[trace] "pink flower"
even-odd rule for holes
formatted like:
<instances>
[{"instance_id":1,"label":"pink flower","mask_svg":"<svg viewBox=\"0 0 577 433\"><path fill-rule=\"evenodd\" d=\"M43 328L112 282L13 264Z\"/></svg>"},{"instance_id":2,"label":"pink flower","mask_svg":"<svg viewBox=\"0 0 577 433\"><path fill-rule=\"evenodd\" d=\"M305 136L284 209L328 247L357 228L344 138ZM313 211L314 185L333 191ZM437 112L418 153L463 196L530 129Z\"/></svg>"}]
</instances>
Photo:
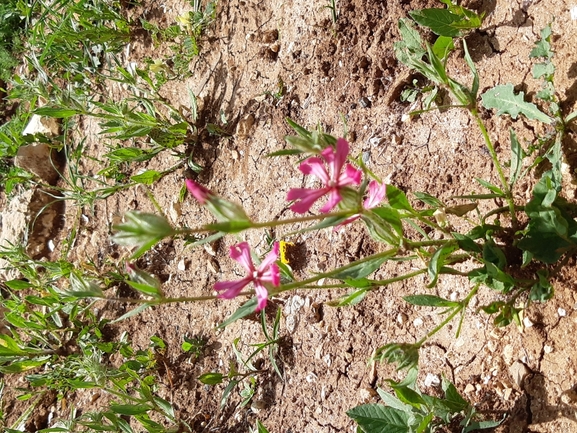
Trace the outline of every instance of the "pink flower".
<instances>
[{"instance_id":1,"label":"pink flower","mask_svg":"<svg viewBox=\"0 0 577 433\"><path fill-rule=\"evenodd\" d=\"M205 187L194 181L190 179L186 179L185 183L188 190L195 198L201 205L204 205L213 193Z\"/></svg>"},{"instance_id":2,"label":"pink flower","mask_svg":"<svg viewBox=\"0 0 577 433\"><path fill-rule=\"evenodd\" d=\"M341 173L342 168L346 161L349 151L349 144L345 139L339 138L336 144L336 153L332 147L328 147L322 151L321 155L322 159L318 157L311 157L302 162L299 168L302 173L306 175L311 174L321 180L323 187L319 189L299 188L292 189L288 192L287 200L301 200L290 207L295 213L306 213L316 201L324 195L329 194L329 201L319 210L324 213L331 211L342 199L340 191L343 187L354 184L359 185L362 173L361 170L356 169L350 164L346 164L345 172ZM325 162L328 166L329 170L326 169Z\"/></svg>"},{"instance_id":3,"label":"pink flower","mask_svg":"<svg viewBox=\"0 0 577 433\"><path fill-rule=\"evenodd\" d=\"M386 184L381 184L374 180L369 183L368 189L368 193L367 197L363 203L364 209L369 210L378 206L382 202L386 195ZM335 231L339 229L343 226L352 222L360 218L362 214L356 214L348 218L335 228Z\"/></svg>"},{"instance_id":4,"label":"pink flower","mask_svg":"<svg viewBox=\"0 0 577 433\"><path fill-rule=\"evenodd\" d=\"M279 256L279 243L275 242L272 250L264 259L258 268L255 268L250 255L250 247L246 241L230 247L230 257L241 264L247 270L247 276L241 280L233 281L225 281L216 283L214 288L219 293L219 298L231 299L237 296L242 290L245 287L252 282L254 285L258 303L256 311L259 311L266 306L268 294L265 284L271 284L276 287L280 282L280 274L278 265L275 263Z\"/></svg>"}]
</instances>

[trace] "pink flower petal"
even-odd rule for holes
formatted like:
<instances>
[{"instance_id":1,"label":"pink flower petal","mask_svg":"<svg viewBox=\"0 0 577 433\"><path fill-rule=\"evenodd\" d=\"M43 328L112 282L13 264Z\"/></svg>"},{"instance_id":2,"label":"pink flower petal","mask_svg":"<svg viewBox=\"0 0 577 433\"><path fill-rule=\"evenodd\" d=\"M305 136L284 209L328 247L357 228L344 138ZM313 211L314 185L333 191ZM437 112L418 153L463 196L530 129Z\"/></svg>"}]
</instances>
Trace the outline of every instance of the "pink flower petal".
<instances>
[{"instance_id":1,"label":"pink flower petal","mask_svg":"<svg viewBox=\"0 0 577 433\"><path fill-rule=\"evenodd\" d=\"M258 302L257 307L255 311L259 311L266 307L268 296L268 292L266 288L262 284L256 283L255 284L255 290Z\"/></svg>"},{"instance_id":2,"label":"pink flower petal","mask_svg":"<svg viewBox=\"0 0 577 433\"><path fill-rule=\"evenodd\" d=\"M340 224L339 225L334 227L333 230L333 231L337 231L341 229L342 227L351 223L355 221L361 217L361 215L360 214L356 214L346 219Z\"/></svg>"},{"instance_id":3,"label":"pink flower petal","mask_svg":"<svg viewBox=\"0 0 577 433\"><path fill-rule=\"evenodd\" d=\"M275 287L279 285L280 281L280 273L278 265L274 262L266 271L262 273L258 279L259 281L273 284Z\"/></svg>"},{"instance_id":4,"label":"pink flower petal","mask_svg":"<svg viewBox=\"0 0 577 433\"><path fill-rule=\"evenodd\" d=\"M230 247L230 257L242 265L251 276L255 269L250 253L250 245L246 242L241 242L241 243L234 245Z\"/></svg>"},{"instance_id":5,"label":"pink flower petal","mask_svg":"<svg viewBox=\"0 0 577 433\"><path fill-rule=\"evenodd\" d=\"M330 147L325 148L321 153L322 156L331 169L334 163L335 159L335 152L333 148L329 146Z\"/></svg>"},{"instance_id":6,"label":"pink flower petal","mask_svg":"<svg viewBox=\"0 0 577 433\"><path fill-rule=\"evenodd\" d=\"M336 145L336 153L334 161L332 165L333 167L333 180L337 180L342 168L346 161L349 153L349 145L347 141L342 138L338 138Z\"/></svg>"},{"instance_id":7,"label":"pink flower petal","mask_svg":"<svg viewBox=\"0 0 577 433\"><path fill-rule=\"evenodd\" d=\"M346 164L345 172L341 173L337 182L337 186L341 187L354 184L357 185L359 184L362 176L362 171L356 168L350 164Z\"/></svg>"},{"instance_id":8,"label":"pink flower petal","mask_svg":"<svg viewBox=\"0 0 577 433\"><path fill-rule=\"evenodd\" d=\"M293 200L298 199L302 200L296 203L291 206L291 210L297 213L305 213L309 211L314 202L324 195L330 190L329 188L315 189L299 188L289 190L287 196L287 200Z\"/></svg>"},{"instance_id":9,"label":"pink flower petal","mask_svg":"<svg viewBox=\"0 0 577 433\"><path fill-rule=\"evenodd\" d=\"M214 286L214 290L218 292L223 292L218 294L218 298L231 299L237 296L242 290L246 286L251 282L252 278L248 276L243 279L235 281L229 281L217 282Z\"/></svg>"},{"instance_id":10,"label":"pink flower petal","mask_svg":"<svg viewBox=\"0 0 577 433\"><path fill-rule=\"evenodd\" d=\"M342 198L338 189L335 188L330 190L329 200L320 210L321 213L325 213L331 211L342 199Z\"/></svg>"},{"instance_id":11,"label":"pink flower petal","mask_svg":"<svg viewBox=\"0 0 577 433\"><path fill-rule=\"evenodd\" d=\"M365 209L371 209L378 206L384 199L386 195L386 184L380 184L374 180L370 182L368 189L368 195L363 204Z\"/></svg>"},{"instance_id":12,"label":"pink flower petal","mask_svg":"<svg viewBox=\"0 0 577 433\"><path fill-rule=\"evenodd\" d=\"M188 190L198 202L202 205L204 205L212 193L212 192L205 187L194 181L190 179L186 179L185 183Z\"/></svg>"},{"instance_id":13,"label":"pink flower petal","mask_svg":"<svg viewBox=\"0 0 577 433\"><path fill-rule=\"evenodd\" d=\"M276 260L278 259L280 250L279 243L280 242L276 242L273 244L273 248L262 261L258 269L260 271L262 271L273 265Z\"/></svg>"},{"instance_id":14,"label":"pink flower petal","mask_svg":"<svg viewBox=\"0 0 577 433\"><path fill-rule=\"evenodd\" d=\"M307 159L301 163L299 168L302 173L306 175L311 174L320 179L324 186L328 183L330 179L324 163L320 158L312 157Z\"/></svg>"}]
</instances>

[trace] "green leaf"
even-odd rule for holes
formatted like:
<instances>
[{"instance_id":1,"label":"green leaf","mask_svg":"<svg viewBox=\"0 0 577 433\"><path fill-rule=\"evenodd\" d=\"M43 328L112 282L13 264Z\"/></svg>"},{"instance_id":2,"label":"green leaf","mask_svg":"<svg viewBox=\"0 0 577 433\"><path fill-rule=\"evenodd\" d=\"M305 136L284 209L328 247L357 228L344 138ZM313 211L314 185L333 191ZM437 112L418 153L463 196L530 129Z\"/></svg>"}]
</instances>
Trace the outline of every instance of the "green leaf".
<instances>
[{"instance_id":1,"label":"green leaf","mask_svg":"<svg viewBox=\"0 0 577 433\"><path fill-rule=\"evenodd\" d=\"M155 404L161 409L165 416L169 417L173 419L174 419L175 415L173 406L166 400L163 399L159 397L155 396L153 399Z\"/></svg>"},{"instance_id":2,"label":"green leaf","mask_svg":"<svg viewBox=\"0 0 577 433\"><path fill-rule=\"evenodd\" d=\"M489 182L479 178L475 178L476 181L480 184L488 189L500 197L505 197L505 194L501 189L494 185Z\"/></svg>"},{"instance_id":3,"label":"green leaf","mask_svg":"<svg viewBox=\"0 0 577 433\"><path fill-rule=\"evenodd\" d=\"M7 365L0 366L0 372L6 374L21 373L41 366L51 359L51 356L44 356L29 360L17 361L11 362Z\"/></svg>"},{"instance_id":4,"label":"green leaf","mask_svg":"<svg viewBox=\"0 0 577 433\"><path fill-rule=\"evenodd\" d=\"M453 38L445 36L439 36L433 45L432 49L435 56L441 59L446 59L448 55L455 47L453 42Z\"/></svg>"},{"instance_id":5,"label":"green leaf","mask_svg":"<svg viewBox=\"0 0 577 433\"><path fill-rule=\"evenodd\" d=\"M519 142L515 133L513 129L510 130L511 151L511 155L510 174L509 183L511 187L515 184L521 172L523 159L524 159L526 155Z\"/></svg>"},{"instance_id":6,"label":"green leaf","mask_svg":"<svg viewBox=\"0 0 577 433\"><path fill-rule=\"evenodd\" d=\"M224 328L230 324L255 312L257 305L257 298L252 298L238 309L226 320L216 328Z\"/></svg>"},{"instance_id":7,"label":"green leaf","mask_svg":"<svg viewBox=\"0 0 577 433\"><path fill-rule=\"evenodd\" d=\"M389 363L397 363L397 370L408 369L410 374L417 367L419 356L419 346L415 344L401 343L390 343L378 348L375 352L374 359L381 361L385 360Z\"/></svg>"},{"instance_id":8,"label":"green leaf","mask_svg":"<svg viewBox=\"0 0 577 433\"><path fill-rule=\"evenodd\" d=\"M56 118L68 118L80 113L80 111L74 109L68 108L60 108L50 107L44 106L46 107L39 108L34 111L34 113L43 116L51 117Z\"/></svg>"},{"instance_id":9,"label":"green leaf","mask_svg":"<svg viewBox=\"0 0 577 433\"><path fill-rule=\"evenodd\" d=\"M477 430L488 429L492 429L498 426L506 420L508 414L504 414L502 419L497 421L490 421L492 420L484 421L480 421L474 422L470 424L462 430L462 433L466 433L473 432Z\"/></svg>"},{"instance_id":10,"label":"green leaf","mask_svg":"<svg viewBox=\"0 0 577 433\"><path fill-rule=\"evenodd\" d=\"M531 52L530 55L531 58L537 58L541 57L549 59L553 57L554 53L551 48L550 39L552 32L551 26L547 24L541 31L541 39L535 43L535 46Z\"/></svg>"},{"instance_id":11,"label":"green leaf","mask_svg":"<svg viewBox=\"0 0 577 433\"><path fill-rule=\"evenodd\" d=\"M297 133L300 136L304 138L311 138L311 133L306 129L295 122L291 119L287 117L285 120Z\"/></svg>"},{"instance_id":12,"label":"green leaf","mask_svg":"<svg viewBox=\"0 0 577 433\"><path fill-rule=\"evenodd\" d=\"M401 402L397 397L392 394L385 391L380 388L377 388L377 392L381 398L381 399L387 406L409 413L413 410L411 405Z\"/></svg>"},{"instance_id":13,"label":"green leaf","mask_svg":"<svg viewBox=\"0 0 577 433\"><path fill-rule=\"evenodd\" d=\"M468 252L479 253L483 252L481 246L476 243L473 238L467 235L463 235L459 233L453 232L452 235L457 241L460 248Z\"/></svg>"},{"instance_id":14,"label":"green leaf","mask_svg":"<svg viewBox=\"0 0 577 433\"><path fill-rule=\"evenodd\" d=\"M554 293L554 289L549 280L548 270L540 270L536 272L538 273L539 281L532 286L529 295L529 299L534 302L536 301L543 302L547 300L552 298Z\"/></svg>"},{"instance_id":15,"label":"green leaf","mask_svg":"<svg viewBox=\"0 0 577 433\"><path fill-rule=\"evenodd\" d=\"M135 182L140 184L151 185L162 177L162 173L155 170L146 170L145 172L132 176L131 175L131 180Z\"/></svg>"},{"instance_id":16,"label":"green leaf","mask_svg":"<svg viewBox=\"0 0 577 433\"><path fill-rule=\"evenodd\" d=\"M327 304L334 307L350 306L355 305L359 303L363 300L370 288L362 288L337 299L329 302Z\"/></svg>"},{"instance_id":17,"label":"green leaf","mask_svg":"<svg viewBox=\"0 0 577 433\"><path fill-rule=\"evenodd\" d=\"M126 281L127 284L138 291L146 295L151 296L155 298L161 298L163 294L159 288L148 284L140 283L132 281Z\"/></svg>"},{"instance_id":18,"label":"green leaf","mask_svg":"<svg viewBox=\"0 0 577 433\"><path fill-rule=\"evenodd\" d=\"M266 157L287 156L301 154L302 152L301 150L295 149L281 149L283 150L276 151L266 155Z\"/></svg>"},{"instance_id":19,"label":"green leaf","mask_svg":"<svg viewBox=\"0 0 577 433\"><path fill-rule=\"evenodd\" d=\"M403 297L405 301L413 305L421 306L442 307L455 307L461 304L458 302L446 300L440 297L433 295L422 294L420 295L411 295Z\"/></svg>"},{"instance_id":20,"label":"green leaf","mask_svg":"<svg viewBox=\"0 0 577 433\"><path fill-rule=\"evenodd\" d=\"M214 385L222 383L223 381L224 376L220 373L216 372L209 372L211 373L206 373L201 375L198 379L201 383L209 385Z\"/></svg>"},{"instance_id":21,"label":"green leaf","mask_svg":"<svg viewBox=\"0 0 577 433\"><path fill-rule=\"evenodd\" d=\"M367 433L377 433L381 432L394 433L410 433L412 429L409 425L409 415L406 413L397 409L376 404L366 404L354 408L348 411L347 415L351 418Z\"/></svg>"},{"instance_id":22,"label":"green leaf","mask_svg":"<svg viewBox=\"0 0 577 433\"><path fill-rule=\"evenodd\" d=\"M403 210L414 211L408 200L405 193L401 190L393 185L387 183L386 188L386 194L389 205L394 209Z\"/></svg>"},{"instance_id":23,"label":"green leaf","mask_svg":"<svg viewBox=\"0 0 577 433\"><path fill-rule=\"evenodd\" d=\"M513 119L517 118L520 113L529 119L537 120L550 125L554 120L538 109L536 105L524 101L524 92L520 92L516 96L512 83L505 85L499 85L487 91L481 96L483 106L488 109L497 109L497 115L505 114L509 114Z\"/></svg>"},{"instance_id":24,"label":"green leaf","mask_svg":"<svg viewBox=\"0 0 577 433\"><path fill-rule=\"evenodd\" d=\"M135 308L129 311L118 318L111 321L110 322L111 324L119 322L136 315L140 313L151 306L150 304L146 303L142 304Z\"/></svg>"},{"instance_id":25,"label":"green leaf","mask_svg":"<svg viewBox=\"0 0 577 433\"><path fill-rule=\"evenodd\" d=\"M119 404L114 404L114 403L110 405L110 409L114 412L121 415L129 415L127 416L144 414L153 408L150 405L146 404L125 405Z\"/></svg>"},{"instance_id":26,"label":"green leaf","mask_svg":"<svg viewBox=\"0 0 577 433\"><path fill-rule=\"evenodd\" d=\"M435 286L437 282L439 276L444 266L445 258L457 249L457 245L446 245L437 249L431 258L428 265L428 271L431 281L427 287L431 288Z\"/></svg>"},{"instance_id":27,"label":"green leaf","mask_svg":"<svg viewBox=\"0 0 577 433\"><path fill-rule=\"evenodd\" d=\"M269 433L269 432L263 424L258 420L256 422L257 433Z\"/></svg>"},{"instance_id":28,"label":"green leaf","mask_svg":"<svg viewBox=\"0 0 577 433\"><path fill-rule=\"evenodd\" d=\"M440 36L452 37L451 38L460 36L460 28L455 25L455 23L460 21L461 17L453 13L446 9L430 8L431 9L416 10L409 12L411 18L419 24L426 27L430 28L432 32Z\"/></svg>"},{"instance_id":29,"label":"green leaf","mask_svg":"<svg viewBox=\"0 0 577 433\"><path fill-rule=\"evenodd\" d=\"M221 408L224 408L229 397L233 389L238 385L239 381L235 380L231 380L226 387L221 398Z\"/></svg>"},{"instance_id":30,"label":"green leaf","mask_svg":"<svg viewBox=\"0 0 577 433\"><path fill-rule=\"evenodd\" d=\"M442 382L442 388L445 393L444 403L446 407L450 409L454 413L458 413L466 410L471 406L459 393L455 387L450 381L443 377Z\"/></svg>"},{"instance_id":31,"label":"green leaf","mask_svg":"<svg viewBox=\"0 0 577 433\"><path fill-rule=\"evenodd\" d=\"M571 113L565 118L565 123L568 124L577 118L577 111L575 111Z\"/></svg>"},{"instance_id":32,"label":"green leaf","mask_svg":"<svg viewBox=\"0 0 577 433\"><path fill-rule=\"evenodd\" d=\"M70 285L70 289L65 292L68 295L80 298L90 297L103 298L104 294L102 290L96 281L84 278L84 276L77 273L79 272L72 272L69 277Z\"/></svg>"},{"instance_id":33,"label":"green leaf","mask_svg":"<svg viewBox=\"0 0 577 433\"><path fill-rule=\"evenodd\" d=\"M413 28L408 20L404 19L400 19L398 23L399 29L402 39L401 44L397 47L407 49L409 52L414 54L416 59L420 59L426 52L423 47L422 40L417 30Z\"/></svg>"},{"instance_id":34,"label":"green leaf","mask_svg":"<svg viewBox=\"0 0 577 433\"><path fill-rule=\"evenodd\" d=\"M477 96L479 88L479 76L476 69L475 65L470 55L466 41L463 38L463 46L465 54L464 58L465 58L466 62L470 69L473 76L473 83L471 89L471 101L473 104L477 100Z\"/></svg>"},{"instance_id":35,"label":"green leaf","mask_svg":"<svg viewBox=\"0 0 577 433\"><path fill-rule=\"evenodd\" d=\"M347 265L346 269L329 273L328 272L327 277L343 280L350 279L358 279L366 277L375 271L387 260L395 254L391 253L390 255L383 257L381 256L359 262L352 265Z\"/></svg>"},{"instance_id":36,"label":"green leaf","mask_svg":"<svg viewBox=\"0 0 577 433\"><path fill-rule=\"evenodd\" d=\"M173 235L175 231L168 221L164 217L153 214L136 211L130 211L125 214L126 222L113 227L117 232L112 238L114 242L120 245L133 246L138 246L137 251L133 253L132 258L137 258L149 249L155 244L166 237Z\"/></svg>"},{"instance_id":37,"label":"green leaf","mask_svg":"<svg viewBox=\"0 0 577 433\"><path fill-rule=\"evenodd\" d=\"M448 207L445 208L445 213L458 216L461 217L474 210L478 207L478 203L474 202L475 203L467 203L465 204Z\"/></svg>"},{"instance_id":38,"label":"green leaf","mask_svg":"<svg viewBox=\"0 0 577 433\"><path fill-rule=\"evenodd\" d=\"M422 397L420 393L409 387L405 386L391 385L394 390L397 397L400 401L413 407L418 410L425 404L425 402Z\"/></svg>"},{"instance_id":39,"label":"green leaf","mask_svg":"<svg viewBox=\"0 0 577 433\"><path fill-rule=\"evenodd\" d=\"M8 280L10 281L5 281L4 284L8 287L13 290L23 290L31 287L32 285L31 283L26 281L20 280Z\"/></svg>"},{"instance_id":40,"label":"green leaf","mask_svg":"<svg viewBox=\"0 0 577 433\"><path fill-rule=\"evenodd\" d=\"M211 230L217 231L225 233L237 233L246 230L252 226L251 222L247 219L248 220L234 220L216 223L205 225L206 229Z\"/></svg>"},{"instance_id":41,"label":"green leaf","mask_svg":"<svg viewBox=\"0 0 577 433\"><path fill-rule=\"evenodd\" d=\"M415 197L421 201L422 202L432 207L433 208L437 208L445 206L443 204L440 200L433 196L427 193L423 192L414 192Z\"/></svg>"},{"instance_id":42,"label":"green leaf","mask_svg":"<svg viewBox=\"0 0 577 433\"><path fill-rule=\"evenodd\" d=\"M300 233L319 230L330 227L337 226L343 222L349 217L344 216L342 217L329 217L324 219L318 223L311 226L298 231L295 233Z\"/></svg>"}]
</instances>

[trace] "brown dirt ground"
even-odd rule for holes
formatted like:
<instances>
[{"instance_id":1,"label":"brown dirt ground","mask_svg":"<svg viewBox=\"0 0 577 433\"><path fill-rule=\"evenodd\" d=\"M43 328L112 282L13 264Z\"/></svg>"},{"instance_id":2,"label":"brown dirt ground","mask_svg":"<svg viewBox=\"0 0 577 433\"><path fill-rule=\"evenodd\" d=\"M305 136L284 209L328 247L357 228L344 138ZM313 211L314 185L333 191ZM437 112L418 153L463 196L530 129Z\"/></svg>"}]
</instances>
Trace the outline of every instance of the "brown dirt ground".
<instances>
[{"instance_id":1,"label":"brown dirt ground","mask_svg":"<svg viewBox=\"0 0 577 433\"><path fill-rule=\"evenodd\" d=\"M188 106L187 86L200 97L202 122L216 122L224 112L230 137L203 137L194 152L196 161L205 167L198 180L223 197L242 204L254 219L262 221L288 215L286 192L304 183L293 159L266 159L265 154L285 147L284 136L292 133L285 120L286 116L311 129L319 122L332 135L342 136L345 118L353 154L368 153L372 171L405 191L426 191L451 203L452 196L480 190L473 178L497 179L481 137L465 111L431 112L406 123L401 118L411 107L399 101L399 93L412 78L394 56L392 44L400 38L396 22L411 10L439 5L434 1L338 0L339 18L334 26L323 2L235 0L221 0L215 23L208 31L190 79L167 84L163 93L175 105ZM315 292L300 290L275 299L271 306L283 308L281 357L285 381L278 380L265 358L253 404L240 409L238 393L234 393L224 409L218 408L223 387L207 387L196 378L207 371L227 371L234 339L240 337L246 354L250 344L264 341L258 321L244 319L218 332L214 326L231 315L244 300L172 305L151 309L114 327L115 336L127 329L136 346L146 347L154 334L168 342L160 395L173 403L180 418L193 424L198 432L247 432L258 418L273 432L354 432L354 424L344 412L361 403L379 401L373 390L387 378L398 378L392 366L367 364L375 348L392 341L414 342L443 319L431 309L409 307L401 296L427 291L425 277L373 291L357 306L335 309L324 304L344 292ZM475 307L496 299L496 294L485 288L476 297L457 340L450 326L439 334L420 352L421 389L436 393L422 384L427 373L444 374L493 420L509 414L498 432L576 432L577 386L575 260L564 266L555 284L556 298L543 305L534 305L524 313L534 325L521 331L514 326L495 330L489 316L475 313ZM467 39L481 77L482 90L502 83L520 84L529 95L540 87L531 77L529 55L542 27L553 20L556 82L565 113L574 110L577 93L575 86L577 23L570 18L570 3L563 1L465 1L469 7L488 13L482 28ZM214 257L201 248L193 250L180 241L163 242L139 261L140 266L162 277L167 296L209 296L216 281L235 278L238 267L228 256L228 247L239 240L229 237L217 245ZM78 263L93 261L102 268L130 253L110 243L111 225L128 210L156 211L140 187L96 203L93 213L86 208L72 258ZM340 233L329 231L287 238L304 246L300 276L334 267L382 249L359 226ZM151 186L152 193L174 224L191 227L211 219L189 196L179 210L176 201L185 177L179 170ZM507 160L509 127L515 128L524 140L535 140L533 122L500 117L487 120L503 160ZM133 12L165 26L190 7L184 1L167 0L162 8L153 0ZM145 57L163 57L163 49L136 37L125 60L143 65ZM184 335L205 337L208 341L204 356L193 362L187 361L179 347ZM108 151L95 121L84 120L88 154L98 156ZM446 277L433 292L441 296L459 298L469 292L468 282ZM470 80L460 50L451 58L450 67L457 79ZM138 168L165 169L177 162L167 153ZM101 305L102 317L115 318L126 311L130 305ZM266 246L263 232L253 231L237 236L262 249ZM376 278L386 278L406 270L389 265L377 271ZM90 393L76 396L76 406L88 410ZM282 79L286 92L280 100L272 97ZM69 228L77 212L69 203L66 212ZM520 186L518 194L528 196L533 179ZM276 239L299 227L276 229ZM566 142L568 154L575 145L573 131ZM111 94L120 98L123 89L111 87ZM58 405L54 415L66 417L66 412Z\"/></svg>"}]
</instances>

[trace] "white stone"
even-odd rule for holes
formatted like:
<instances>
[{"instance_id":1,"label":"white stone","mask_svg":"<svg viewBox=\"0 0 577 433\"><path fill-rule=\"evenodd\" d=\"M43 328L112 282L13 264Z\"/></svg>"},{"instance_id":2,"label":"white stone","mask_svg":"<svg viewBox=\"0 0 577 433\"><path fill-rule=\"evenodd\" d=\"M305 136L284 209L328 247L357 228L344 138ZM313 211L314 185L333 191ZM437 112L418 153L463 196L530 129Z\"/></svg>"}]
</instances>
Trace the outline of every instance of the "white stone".
<instances>
[{"instance_id":1,"label":"white stone","mask_svg":"<svg viewBox=\"0 0 577 433\"><path fill-rule=\"evenodd\" d=\"M433 374L431 373L427 373L424 383L425 387L429 387L433 386L435 387L439 385L440 385L441 381L438 375Z\"/></svg>"}]
</instances>

